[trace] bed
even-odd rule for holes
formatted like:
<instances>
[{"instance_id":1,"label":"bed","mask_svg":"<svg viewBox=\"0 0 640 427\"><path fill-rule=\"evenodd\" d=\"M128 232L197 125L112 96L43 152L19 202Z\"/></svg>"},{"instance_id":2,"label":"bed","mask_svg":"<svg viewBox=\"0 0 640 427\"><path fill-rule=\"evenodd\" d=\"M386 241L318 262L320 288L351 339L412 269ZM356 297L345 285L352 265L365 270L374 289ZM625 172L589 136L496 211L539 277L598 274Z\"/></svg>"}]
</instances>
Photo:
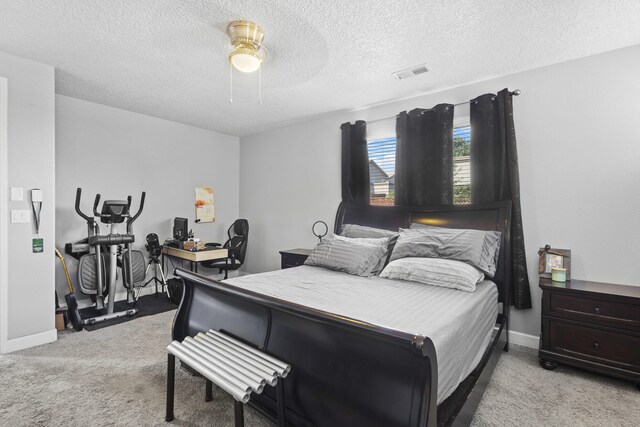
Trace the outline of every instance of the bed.
<instances>
[{"instance_id":1,"label":"bed","mask_svg":"<svg viewBox=\"0 0 640 427\"><path fill-rule=\"evenodd\" d=\"M501 231L502 240L497 270L492 280L481 283L474 294L433 287L428 295L417 295L425 290L409 283L378 278L362 278L307 266L239 278L223 283L180 269L175 274L184 279L185 291L173 324L173 339L179 340L211 328L223 331L259 348L292 365L292 371L285 384L287 422L292 425L409 426L464 425L469 423L502 350L507 348L510 264L510 204L505 202L486 205L415 208L341 204L336 215L335 232L339 232L344 224L356 224L392 230L417 222L454 228L470 228ZM272 419L276 412L275 395L267 392L252 398L250 404ZM442 301L427 310L411 302L425 299ZM457 318L441 308L453 305ZM453 330L443 329L443 325L455 323L459 320ZM314 286L323 286L323 292L314 291ZM474 345L464 345L474 339L479 342ZM475 329L479 324L485 325L481 331Z\"/></svg>"}]
</instances>

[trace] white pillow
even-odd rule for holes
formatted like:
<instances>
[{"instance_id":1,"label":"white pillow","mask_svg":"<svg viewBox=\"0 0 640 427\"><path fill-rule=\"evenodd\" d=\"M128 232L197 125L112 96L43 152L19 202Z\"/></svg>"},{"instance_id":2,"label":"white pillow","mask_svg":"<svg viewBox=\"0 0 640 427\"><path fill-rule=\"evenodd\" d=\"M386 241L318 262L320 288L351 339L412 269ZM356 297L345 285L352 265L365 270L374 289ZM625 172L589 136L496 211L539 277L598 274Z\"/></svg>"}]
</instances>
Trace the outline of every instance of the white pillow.
<instances>
[{"instance_id":1,"label":"white pillow","mask_svg":"<svg viewBox=\"0 0 640 427\"><path fill-rule=\"evenodd\" d=\"M476 291L476 284L484 280L484 274L474 267L460 261L437 258L423 258L409 257L395 260L389 263L379 276L383 278L395 279L418 282L424 284L449 288L470 292Z\"/></svg>"}]
</instances>

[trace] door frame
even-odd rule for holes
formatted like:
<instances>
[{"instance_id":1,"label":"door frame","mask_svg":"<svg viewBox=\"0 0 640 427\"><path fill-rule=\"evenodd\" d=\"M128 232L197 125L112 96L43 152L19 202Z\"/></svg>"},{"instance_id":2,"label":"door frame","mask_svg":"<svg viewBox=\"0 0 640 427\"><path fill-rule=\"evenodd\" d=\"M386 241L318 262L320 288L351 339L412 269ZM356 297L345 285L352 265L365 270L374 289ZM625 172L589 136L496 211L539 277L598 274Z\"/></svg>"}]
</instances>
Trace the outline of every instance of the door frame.
<instances>
[{"instance_id":1,"label":"door frame","mask_svg":"<svg viewBox=\"0 0 640 427\"><path fill-rule=\"evenodd\" d=\"M8 330L8 250L9 246L8 239L8 224L9 220L8 199L8 79L4 77L0 77L0 353L7 352Z\"/></svg>"}]
</instances>

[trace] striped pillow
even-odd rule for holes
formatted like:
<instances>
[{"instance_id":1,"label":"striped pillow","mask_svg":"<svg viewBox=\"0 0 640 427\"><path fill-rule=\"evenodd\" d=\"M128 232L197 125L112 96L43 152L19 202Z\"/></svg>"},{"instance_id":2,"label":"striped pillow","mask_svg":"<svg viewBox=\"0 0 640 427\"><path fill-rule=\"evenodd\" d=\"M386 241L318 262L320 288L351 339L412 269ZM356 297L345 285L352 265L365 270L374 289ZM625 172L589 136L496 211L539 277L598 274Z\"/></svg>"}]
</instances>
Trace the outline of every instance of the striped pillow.
<instances>
[{"instance_id":1,"label":"striped pillow","mask_svg":"<svg viewBox=\"0 0 640 427\"><path fill-rule=\"evenodd\" d=\"M385 249L385 253L380 259L376 265L373 269L370 274L373 275L379 275L384 268L386 264L391 252L388 248L390 247L390 241L391 237L377 238L350 238L343 236L334 236L335 239L342 239L346 241L353 241L365 243L383 247Z\"/></svg>"},{"instance_id":2,"label":"striped pillow","mask_svg":"<svg viewBox=\"0 0 640 427\"><path fill-rule=\"evenodd\" d=\"M411 229L399 229L400 235L389 261L407 257L441 258L461 261L475 267L491 278L495 275L499 254L501 233L496 231L487 231L467 229L454 229L429 226L418 224L411 224Z\"/></svg>"},{"instance_id":3,"label":"striped pillow","mask_svg":"<svg viewBox=\"0 0 640 427\"><path fill-rule=\"evenodd\" d=\"M378 240L377 244L370 242L363 242L362 239L353 239L340 236L337 236L323 240L315 247L305 262L305 265L316 266L360 276L366 277L372 275L372 272L387 252L387 239L365 239L368 240Z\"/></svg>"},{"instance_id":4,"label":"striped pillow","mask_svg":"<svg viewBox=\"0 0 640 427\"><path fill-rule=\"evenodd\" d=\"M477 283L481 282L484 278L484 274L477 269L463 262L438 258L403 258L390 262L380 275L381 278L395 279L418 282L424 284L449 288L470 292L475 292Z\"/></svg>"},{"instance_id":5,"label":"striped pillow","mask_svg":"<svg viewBox=\"0 0 640 427\"><path fill-rule=\"evenodd\" d=\"M370 227L354 224L344 224L341 231L340 235L342 236L354 238L375 238L388 237L397 239L398 236L398 232L389 230Z\"/></svg>"},{"instance_id":6,"label":"striped pillow","mask_svg":"<svg viewBox=\"0 0 640 427\"><path fill-rule=\"evenodd\" d=\"M345 237L356 238L377 238L388 237L389 239L387 247L388 249L387 257L384 258L380 269L381 270L374 274L378 274L388 262L399 236L399 232L383 229L382 229L354 224L344 224L340 235Z\"/></svg>"}]
</instances>

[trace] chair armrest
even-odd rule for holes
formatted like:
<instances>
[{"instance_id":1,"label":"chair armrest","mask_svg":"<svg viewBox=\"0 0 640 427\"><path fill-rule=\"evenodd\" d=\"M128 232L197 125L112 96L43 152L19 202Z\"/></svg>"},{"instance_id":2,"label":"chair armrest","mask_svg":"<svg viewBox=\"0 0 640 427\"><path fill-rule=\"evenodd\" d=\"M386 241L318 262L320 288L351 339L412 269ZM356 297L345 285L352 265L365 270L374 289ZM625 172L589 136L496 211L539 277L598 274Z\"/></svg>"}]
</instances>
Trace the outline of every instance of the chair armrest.
<instances>
[{"instance_id":1,"label":"chair armrest","mask_svg":"<svg viewBox=\"0 0 640 427\"><path fill-rule=\"evenodd\" d=\"M221 243L209 242L210 243L205 243L205 247L218 247L222 246Z\"/></svg>"}]
</instances>

